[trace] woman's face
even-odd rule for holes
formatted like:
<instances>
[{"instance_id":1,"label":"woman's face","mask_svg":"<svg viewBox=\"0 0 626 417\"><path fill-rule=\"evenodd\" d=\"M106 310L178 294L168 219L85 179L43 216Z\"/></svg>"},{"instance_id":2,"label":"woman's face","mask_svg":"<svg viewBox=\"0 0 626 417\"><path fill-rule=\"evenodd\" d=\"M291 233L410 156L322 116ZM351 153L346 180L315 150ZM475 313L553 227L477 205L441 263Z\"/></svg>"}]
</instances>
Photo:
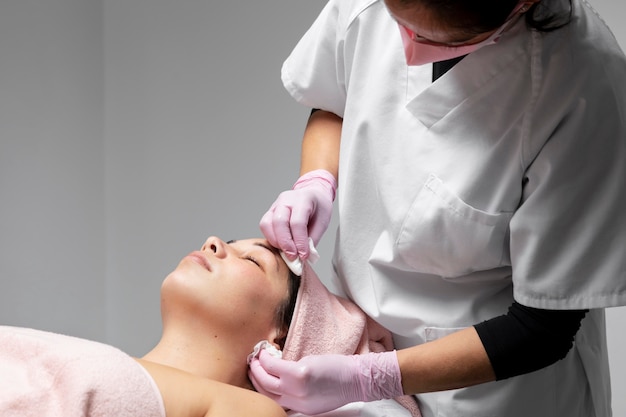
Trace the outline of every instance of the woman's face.
<instances>
[{"instance_id":1,"label":"woman's face","mask_svg":"<svg viewBox=\"0 0 626 417\"><path fill-rule=\"evenodd\" d=\"M195 251L184 257L177 267L165 280L162 287L162 306L165 326L167 318L182 314L184 320L192 320L202 327L209 325L213 328L249 336L256 341L266 338L275 330L275 315L277 307L288 295L289 270L277 250L269 245L265 239L250 239L227 242L211 236L199 251Z\"/></svg>"},{"instance_id":2,"label":"woman's face","mask_svg":"<svg viewBox=\"0 0 626 417\"><path fill-rule=\"evenodd\" d=\"M442 6L441 10L434 9L432 4L427 6L418 1L408 2L404 0L384 0L385 4L390 15L401 25L413 33L413 38L415 42L438 46L457 47L475 44L484 41L497 31L507 20L511 19L518 13L524 13L541 0L519 0L515 2L511 0L487 3L476 2L474 6L468 2L456 1L457 5L454 9Z\"/></svg>"},{"instance_id":3,"label":"woman's face","mask_svg":"<svg viewBox=\"0 0 626 417\"><path fill-rule=\"evenodd\" d=\"M463 31L446 27L445 22L438 22L428 8L422 7L418 4L408 7L399 0L384 0L390 14L398 23L408 29L415 35L414 40L421 43L440 46L463 46L481 42L489 37L494 31L478 34L469 35Z\"/></svg>"}]
</instances>

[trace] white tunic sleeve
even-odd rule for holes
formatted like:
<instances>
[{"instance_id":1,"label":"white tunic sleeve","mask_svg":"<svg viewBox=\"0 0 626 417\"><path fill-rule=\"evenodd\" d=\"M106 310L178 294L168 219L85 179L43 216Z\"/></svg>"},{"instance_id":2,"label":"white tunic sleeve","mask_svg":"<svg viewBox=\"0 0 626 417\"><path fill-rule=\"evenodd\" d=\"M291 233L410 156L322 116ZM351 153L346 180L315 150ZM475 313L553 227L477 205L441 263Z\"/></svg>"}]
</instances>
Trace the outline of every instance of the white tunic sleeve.
<instances>
[{"instance_id":1,"label":"white tunic sleeve","mask_svg":"<svg viewBox=\"0 0 626 417\"><path fill-rule=\"evenodd\" d=\"M347 93L347 73L350 69L352 49L345 39L348 28L354 17L362 10L372 4L376 0L330 0L326 5L313 24L301 39L283 65L281 74L283 83L288 92L300 103L313 108L319 108L336 114L343 117Z\"/></svg>"},{"instance_id":2,"label":"white tunic sleeve","mask_svg":"<svg viewBox=\"0 0 626 417\"><path fill-rule=\"evenodd\" d=\"M535 57L536 62L544 62L535 73L538 89L528 129L528 146L525 151L526 179L522 201L511 222L511 252L515 297L520 303L540 308L573 309L626 305L626 61L617 44L605 43L601 52L594 44L578 44L576 49L566 48L555 54L544 53ZM533 138L548 138L535 143ZM544 68L559 68L550 72ZM594 39L593 32L586 38ZM589 65L594 60L602 62ZM550 59L550 67L544 64ZM603 39L610 38L605 32Z\"/></svg>"}]
</instances>

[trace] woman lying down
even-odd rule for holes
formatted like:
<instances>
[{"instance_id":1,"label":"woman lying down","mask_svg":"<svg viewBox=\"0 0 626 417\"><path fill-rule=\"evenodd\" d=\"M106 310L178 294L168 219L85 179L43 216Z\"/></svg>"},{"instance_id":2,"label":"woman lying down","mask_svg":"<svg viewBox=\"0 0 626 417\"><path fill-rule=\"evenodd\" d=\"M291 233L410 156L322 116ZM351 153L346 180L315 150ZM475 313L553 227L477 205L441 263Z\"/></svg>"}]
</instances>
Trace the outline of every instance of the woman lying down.
<instances>
[{"instance_id":1,"label":"woman lying down","mask_svg":"<svg viewBox=\"0 0 626 417\"><path fill-rule=\"evenodd\" d=\"M285 411L274 401L256 392L248 377L248 358L260 341L266 341L278 350L283 349L294 360L311 353L361 353L378 344L386 351L392 348L388 334L348 302L329 293L307 265L302 280L290 271L278 252L263 239L250 239L226 242L211 236L200 249L185 257L161 284L162 336L157 345L142 358L133 358L111 346L83 339L25 328L0 326L0 415L4 417L56 416L113 417L157 417L286 416ZM320 321L317 316L349 306L336 317L342 320L341 314L358 318L357 331L366 335L371 328L376 338L365 345L360 337L340 334L332 338L339 346L317 342L309 343L308 338L315 338L308 329L308 320L317 320L316 332L325 319L324 331L330 334L338 331L336 318L326 317ZM310 313L311 281L316 291L324 293L326 307L315 308L316 313ZM415 415L419 414L415 403L399 401ZM291 323L295 304L302 306L302 314L295 313L298 323ZM289 343L284 345L289 330Z\"/></svg>"}]
</instances>

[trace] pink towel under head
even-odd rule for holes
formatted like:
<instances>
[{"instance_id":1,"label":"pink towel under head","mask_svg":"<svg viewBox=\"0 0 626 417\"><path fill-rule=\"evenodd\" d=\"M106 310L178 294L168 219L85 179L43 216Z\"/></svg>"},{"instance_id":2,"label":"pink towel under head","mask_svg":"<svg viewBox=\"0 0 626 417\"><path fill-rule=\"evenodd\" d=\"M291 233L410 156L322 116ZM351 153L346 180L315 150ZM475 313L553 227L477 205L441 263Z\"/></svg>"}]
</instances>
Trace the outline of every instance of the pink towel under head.
<instances>
[{"instance_id":1,"label":"pink towel under head","mask_svg":"<svg viewBox=\"0 0 626 417\"><path fill-rule=\"evenodd\" d=\"M360 354L393 350L393 340L390 332L368 316L355 304L349 300L331 293L319 279L317 275L308 262L303 262L303 272L297 297L295 310L282 353L282 358L288 360L297 360L308 355L331 354ZM413 417L421 416L415 397L406 395L395 399L410 411Z\"/></svg>"},{"instance_id":2,"label":"pink towel under head","mask_svg":"<svg viewBox=\"0 0 626 417\"><path fill-rule=\"evenodd\" d=\"M147 371L134 359L112 346L73 337L30 329L0 326L0 416L7 417L165 417L165 411L159 390Z\"/></svg>"}]
</instances>

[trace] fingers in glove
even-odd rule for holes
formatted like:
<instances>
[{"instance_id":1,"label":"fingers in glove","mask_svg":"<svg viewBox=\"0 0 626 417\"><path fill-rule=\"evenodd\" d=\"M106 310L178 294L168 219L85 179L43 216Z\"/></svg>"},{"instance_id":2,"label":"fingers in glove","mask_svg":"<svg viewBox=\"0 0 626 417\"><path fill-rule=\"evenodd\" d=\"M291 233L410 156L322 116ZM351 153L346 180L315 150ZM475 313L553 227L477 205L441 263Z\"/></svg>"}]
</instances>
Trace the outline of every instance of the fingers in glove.
<instances>
[{"instance_id":1,"label":"fingers in glove","mask_svg":"<svg viewBox=\"0 0 626 417\"><path fill-rule=\"evenodd\" d=\"M309 224L309 235L313 241L315 247L319 244L319 243L328 226L330 219L327 221L321 221L317 219Z\"/></svg>"},{"instance_id":2,"label":"fingers in glove","mask_svg":"<svg viewBox=\"0 0 626 417\"><path fill-rule=\"evenodd\" d=\"M297 255L302 259L307 259L309 255L309 222L311 222L312 211L310 207L294 207L291 212L290 225L291 234L297 251Z\"/></svg>"},{"instance_id":3,"label":"fingers in glove","mask_svg":"<svg viewBox=\"0 0 626 417\"><path fill-rule=\"evenodd\" d=\"M271 354L265 350L260 350L257 361L259 365L266 373L271 375L279 379L283 374L288 373L293 373L296 367L297 362L284 360L276 357Z\"/></svg>"},{"instance_id":4,"label":"fingers in glove","mask_svg":"<svg viewBox=\"0 0 626 417\"><path fill-rule=\"evenodd\" d=\"M277 205L274 209L270 218L261 221L267 226L262 225L262 230L272 245L278 248L286 254L288 258L292 260L296 258L298 254L296 245L292 237L291 220L292 213L290 207L282 205ZM270 235L272 239L269 238Z\"/></svg>"},{"instance_id":5,"label":"fingers in glove","mask_svg":"<svg viewBox=\"0 0 626 417\"><path fill-rule=\"evenodd\" d=\"M269 397L276 401L280 400L281 394L278 392L280 387L280 380L274 376L267 373L260 365L258 359L253 359L250 364L249 367L248 375L252 383L256 390L264 395Z\"/></svg>"},{"instance_id":6,"label":"fingers in glove","mask_svg":"<svg viewBox=\"0 0 626 417\"><path fill-rule=\"evenodd\" d=\"M259 226L263 234L268 241L271 245L278 248L278 242L274 232L273 222L274 214L274 204L263 216L260 221Z\"/></svg>"}]
</instances>

